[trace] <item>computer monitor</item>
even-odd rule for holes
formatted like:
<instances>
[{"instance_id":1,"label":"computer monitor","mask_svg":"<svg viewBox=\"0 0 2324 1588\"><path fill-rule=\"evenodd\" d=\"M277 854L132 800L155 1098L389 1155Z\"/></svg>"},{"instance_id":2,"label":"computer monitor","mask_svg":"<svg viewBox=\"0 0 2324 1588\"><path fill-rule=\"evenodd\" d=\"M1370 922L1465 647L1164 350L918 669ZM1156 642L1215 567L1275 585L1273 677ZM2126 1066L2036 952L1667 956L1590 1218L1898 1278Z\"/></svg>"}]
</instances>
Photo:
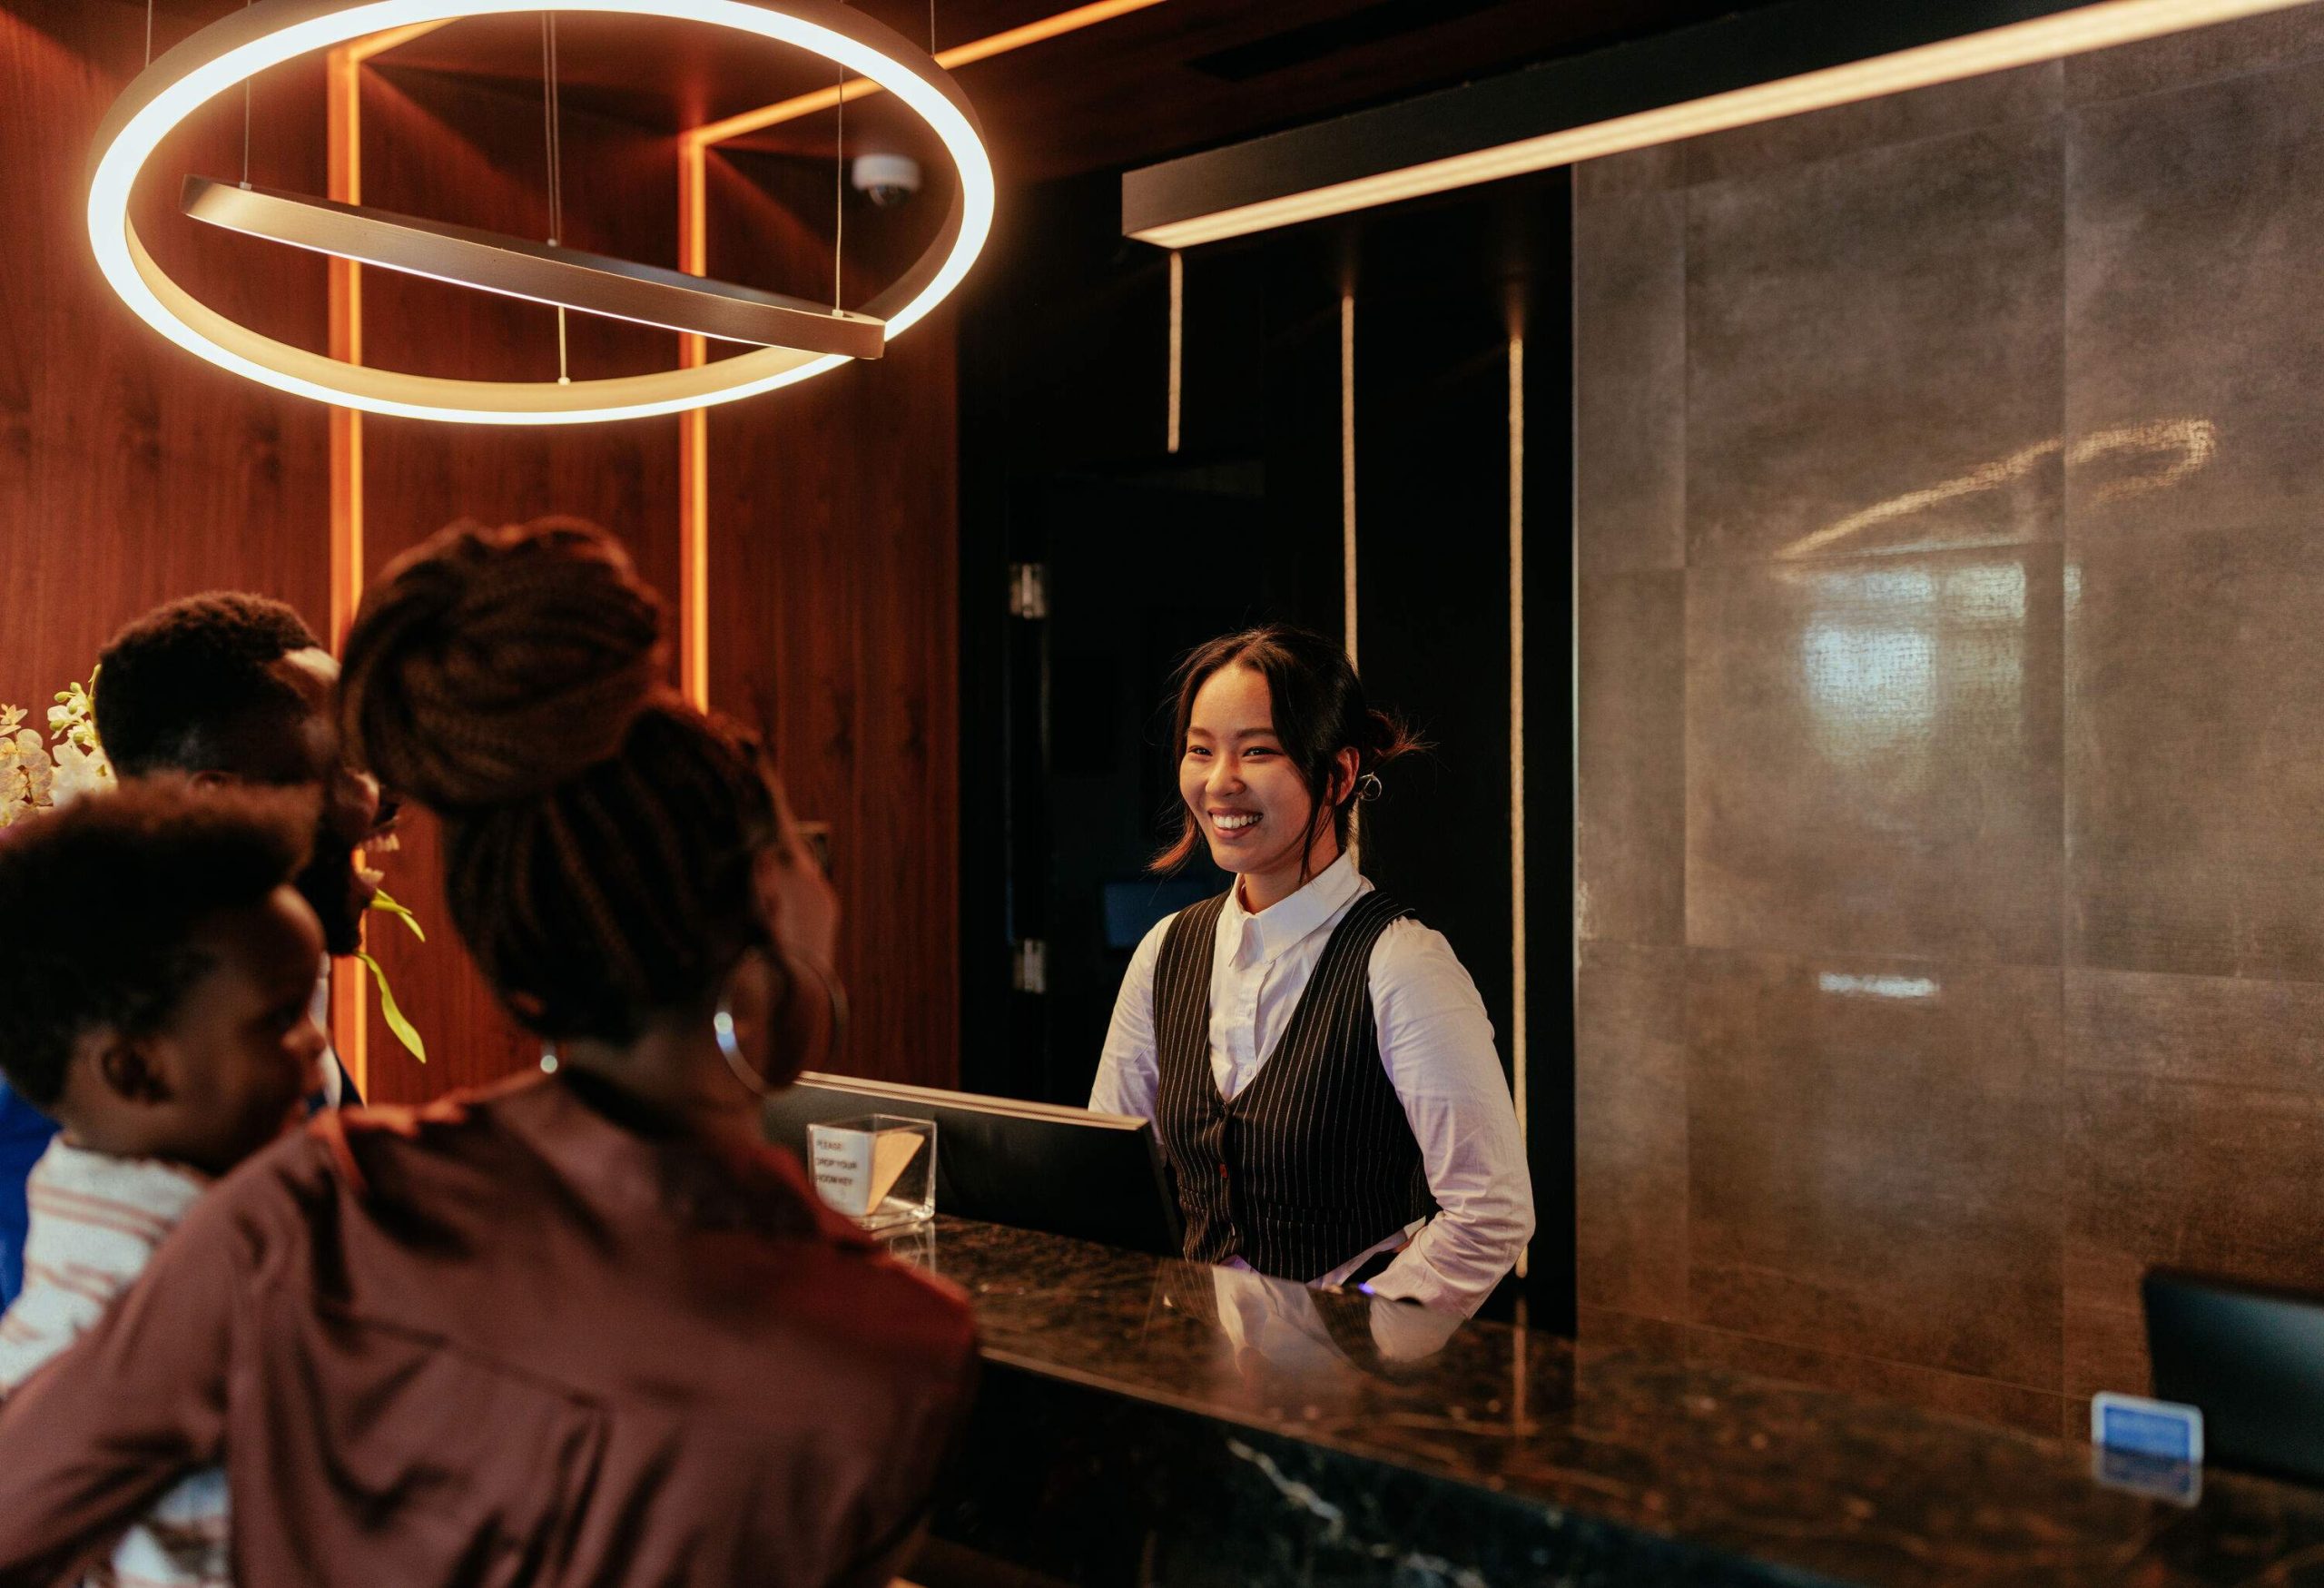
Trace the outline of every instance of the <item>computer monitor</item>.
<instances>
[{"instance_id":1,"label":"computer monitor","mask_svg":"<svg viewBox=\"0 0 2324 1588\"><path fill-rule=\"evenodd\" d=\"M2324 1297L2228 1282L2181 1272L2156 1269L2144 1278L2142 1289L2155 1393L2161 1398L2197 1406L2204 1413L2204 1445L2208 1462L2324 1484Z\"/></svg>"},{"instance_id":2,"label":"computer monitor","mask_svg":"<svg viewBox=\"0 0 2324 1588\"><path fill-rule=\"evenodd\" d=\"M1152 1125L1146 1119L941 1090L811 1072L764 1105L766 1137L806 1156L807 1126L875 1113L933 1119L937 1123L936 1202L938 1212L1172 1257L1184 1254L1180 1219Z\"/></svg>"}]
</instances>

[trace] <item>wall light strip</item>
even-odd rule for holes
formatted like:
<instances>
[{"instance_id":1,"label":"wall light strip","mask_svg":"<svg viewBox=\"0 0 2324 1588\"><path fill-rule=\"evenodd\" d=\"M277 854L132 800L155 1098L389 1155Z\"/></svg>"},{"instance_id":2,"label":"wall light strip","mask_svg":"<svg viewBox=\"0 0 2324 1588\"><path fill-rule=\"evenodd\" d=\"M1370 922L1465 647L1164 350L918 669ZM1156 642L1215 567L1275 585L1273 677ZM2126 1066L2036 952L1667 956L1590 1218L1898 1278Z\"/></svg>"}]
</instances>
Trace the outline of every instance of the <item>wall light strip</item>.
<instances>
[{"instance_id":1,"label":"wall light strip","mask_svg":"<svg viewBox=\"0 0 2324 1588\"><path fill-rule=\"evenodd\" d=\"M363 586L361 411L335 406L330 409L331 483L330 565L329 577L329 639L335 647L342 642L360 601ZM360 202L359 69L362 58L351 44L331 52L327 65L327 193L335 202L351 204ZM363 360L360 265L351 259L333 255L328 261L328 350L331 358L359 366Z\"/></svg>"},{"instance_id":2,"label":"wall light strip","mask_svg":"<svg viewBox=\"0 0 2324 1588\"><path fill-rule=\"evenodd\" d=\"M1343 291L1340 305L1341 474L1344 646L1352 667L1358 665L1358 570L1356 523L1356 474L1354 340L1355 301L1352 291Z\"/></svg>"},{"instance_id":3,"label":"wall light strip","mask_svg":"<svg viewBox=\"0 0 2324 1588\"><path fill-rule=\"evenodd\" d=\"M360 65L375 56L417 40L450 25L446 19L409 25L386 30L355 41L333 53L335 57L343 54L350 65Z\"/></svg>"},{"instance_id":4,"label":"wall light strip","mask_svg":"<svg viewBox=\"0 0 2324 1588\"><path fill-rule=\"evenodd\" d=\"M709 709L708 528L708 409L694 409L680 414L680 546L678 609L678 657L682 696L699 710ZM691 276L708 274L706 221L707 145L693 137L680 137L679 269ZM679 351L681 368L700 368L708 361L708 340L700 335L682 334Z\"/></svg>"},{"instance_id":5,"label":"wall light strip","mask_svg":"<svg viewBox=\"0 0 2324 1588\"><path fill-rule=\"evenodd\" d=\"M1090 4L936 53L933 60L948 71L1065 35L1160 4L1164 0L1100 0ZM683 133L681 138L702 146L725 143L773 125L834 108L844 100L851 102L880 92L879 85L861 78L734 115Z\"/></svg>"},{"instance_id":6,"label":"wall light strip","mask_svg":"<svg viewBox=\"0 0 2324 1588\"><path fill-rule=\"evenodd\" d=\"M328 637L335 651L342 646L363 595L365 559L363 416L361 410L334 406L327 409L330 444L330 538L328 579ZM327 193L339 202L359 202L360 192L360 68L376 36L331 50L326 63ZM330 976L330 1032L333 1049L360 1095L369 1098L367 980L359 973ZM353 260L333 257L328 261L328 351L332 358L355 365L362 362L360 266Z\"/></svg>"},{"instance_id":7,"label":"wall light strip","mask_svg":"<svg viewBox=\"0 0 2324 1588\"><path fill-rule=\"evenodd\" d=\"M1351 668L1358 666L1359 614L1358 547L1356 530L1354 336L1355 304L1353 291L1344 289L1340 299L1341 492L1343 572L1344 645ZM1363 829L1361 805L1351 807L1347 850L1352 859L1359 854Z\"/></svg>"},{"instance_id":8,"label":"wall light strip","mask_svg":"<svg viewBox=\"0 0 2324 1588\"><path fill-rule=\"evenodd\" d=\"M680 689L684 697L700 711L709 709L708 461L708 410L694 410L680 416L681 442L679 640Z\"/></svg>"},{"instance_id":9,"label":"wall light strip","mask_svg":"<svg viewBox=\"0 0 2324 1588\"><path fill-rule=\"evenodd\" d=\"M1524 564L1524 340L1513 333L1508 346L1508 635L1510 649L1509 696L1512 995L1512 1060L1513 1099L1522 1140L1529 1138L1528 1108L1529 1063L1527 1008L1528 984L1527 906Z\"/></svg>"},{"instance_id":10,"label":"wall light strip","mask_svg":"<svg viewBox=\"0 0 2324 1588\"><path fill-rule=\"evenodd\" d=\"M2105 0L2096 4L1631 113L1621 114L1213 211L1144 224L1126 213L1126 233L1164 248L1181 249L1763 122L2292 7L2309 0ZM1126 212L1144 178L1170 168L1157 167L1125 177ZM1174 163L1187 167L1236 153L1230 149Z\"/></svg>"},{"instance_id":11,"label":"wall light strip","mask_svg":"<svg viewBox=\"0 0 2324 1588\"><path fill-rule=\"evenodd\" d=\"M1183 330L1183 255L1174 251L1168 255L1168 309L1167 451L1173 455L1180 451Z\"/></svg>"}]
</instances>

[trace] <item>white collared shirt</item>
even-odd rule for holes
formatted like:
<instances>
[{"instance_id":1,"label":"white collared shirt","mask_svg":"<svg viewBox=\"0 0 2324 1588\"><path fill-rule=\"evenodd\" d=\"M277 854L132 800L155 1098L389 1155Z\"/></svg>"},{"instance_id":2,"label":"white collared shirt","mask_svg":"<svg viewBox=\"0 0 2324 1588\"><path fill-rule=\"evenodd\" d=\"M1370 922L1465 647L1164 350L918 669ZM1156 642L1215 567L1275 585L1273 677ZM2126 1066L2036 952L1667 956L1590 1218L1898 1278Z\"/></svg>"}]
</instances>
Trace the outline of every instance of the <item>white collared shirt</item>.
<instances>
[{"instance_id":1,"label":"white collared shirt","mask_svg":"<svg viewBox=\"0 0 2324 1588\"><path fill-rule=\"evenodd\" d=\"M1370 1287L1375 1295L1472 1314L1514 1263L1534 1228L1533 1206L1523 1146L1487 1013L1471 979L1442 934L1408 917L1388 926L1373 951L1367 972L1382 1059L1418 1143L1438 1213L1349 1259L1312 1283L1336 1284L1377 1252L1411 1241ZM1372 886L1344 853L1298 892L1256 915L1243 908L1238 884L1221 912L1213 945L1208 1050L1221 1096L1231 1099L1251 1081L1277 1044L1336 924ZM1088 1106L1095 1110L1151 1119L1158 1089L1158 1059L1153 1028L1154 983L1162 943L1174 915L1151 930L1136 951L1118 994Z\"/></svg>"},{"instance_id":2,"label":"white collared shirt","mask_svg":"<svg viewBox=\"0 0 2324 1588\"><path fill-rule=\"evenodd\" d=\"M1288 1286L1247 1269L1221 1265L1212 1268L1213 1303L1221 1330L1237 1350L1251 1349L1278 1366L1297 1372L1344 1371L1351 1359L1325 1326L1310 1290ZM1404 1305L1377 1295L1368 1301L1371 1338L1384 1362L1401 1364L1417 1361L1441 1351L1465 1322L1460 1312Z\"/></svg>"}]
</instances>

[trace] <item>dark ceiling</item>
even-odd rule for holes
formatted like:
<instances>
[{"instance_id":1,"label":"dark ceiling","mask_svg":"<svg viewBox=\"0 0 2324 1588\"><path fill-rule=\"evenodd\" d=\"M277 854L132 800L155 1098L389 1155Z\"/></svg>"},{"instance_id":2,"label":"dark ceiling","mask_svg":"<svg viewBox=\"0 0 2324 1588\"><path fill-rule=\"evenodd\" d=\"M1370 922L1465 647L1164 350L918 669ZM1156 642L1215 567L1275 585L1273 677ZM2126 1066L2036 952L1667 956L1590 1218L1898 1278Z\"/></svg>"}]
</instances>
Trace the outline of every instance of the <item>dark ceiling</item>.
<instances>
[{"instance_id":1,"label":"dark ceiling","mask_svg":"<svg viewBox=\"0 0 2324 1588\"><path fill-rule=\"evenodd\" d=\"M1765 0L1163 0L1157 5L958 70L1005 180L1029 181L1145 163L1765 5ZM560 77L568 104L665 131L721 117L821 86L831 79L822 64L775 45L736 44L733 35L708 26L569 15L560 21ZM483 78L528 97L540 92L539 25L526 16L459 22L376 61L389 73L431 71ZM940 47L984 36L1069 8L1072 0L936 0L935 32ZM909 116L875 100L850 105L849 147L931 153ZM834 121L828 113L759 134L751 143L772 152L829 154ZM926 0L868 0L859 8L920 41L930 32Z\"/></svg>"}]
</instances>

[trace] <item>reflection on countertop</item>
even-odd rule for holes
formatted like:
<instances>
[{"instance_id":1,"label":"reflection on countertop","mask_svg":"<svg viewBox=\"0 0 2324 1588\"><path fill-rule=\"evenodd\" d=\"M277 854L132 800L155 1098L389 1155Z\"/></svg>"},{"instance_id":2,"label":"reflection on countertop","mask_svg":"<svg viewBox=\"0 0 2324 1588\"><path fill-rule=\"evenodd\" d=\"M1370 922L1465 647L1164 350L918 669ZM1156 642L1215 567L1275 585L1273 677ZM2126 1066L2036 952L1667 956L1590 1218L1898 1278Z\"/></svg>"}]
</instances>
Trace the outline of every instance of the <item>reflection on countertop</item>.
<instances>
[{"instance_id":1,"label":"reflection on countertop","mask_svg":"<svg viewBox=\"0 0 2324 1588\"><path fill-rule=\"evenodd\" d=\"M1545 1334L998 1227L942 1218L898 1240L899 1251L972 1294L989 1367L978 1425L937 1524L938 1556L1007 1561L1018 1582L1754 1582L1936 1584L2324 1581L2324 1493L2213 1472L2192 1506L2100 1484L2086 1450L1886 1403L1574 1343ZM931 1568L917 1580L1000 1580Z\"/></svg>"}]
</instances>

